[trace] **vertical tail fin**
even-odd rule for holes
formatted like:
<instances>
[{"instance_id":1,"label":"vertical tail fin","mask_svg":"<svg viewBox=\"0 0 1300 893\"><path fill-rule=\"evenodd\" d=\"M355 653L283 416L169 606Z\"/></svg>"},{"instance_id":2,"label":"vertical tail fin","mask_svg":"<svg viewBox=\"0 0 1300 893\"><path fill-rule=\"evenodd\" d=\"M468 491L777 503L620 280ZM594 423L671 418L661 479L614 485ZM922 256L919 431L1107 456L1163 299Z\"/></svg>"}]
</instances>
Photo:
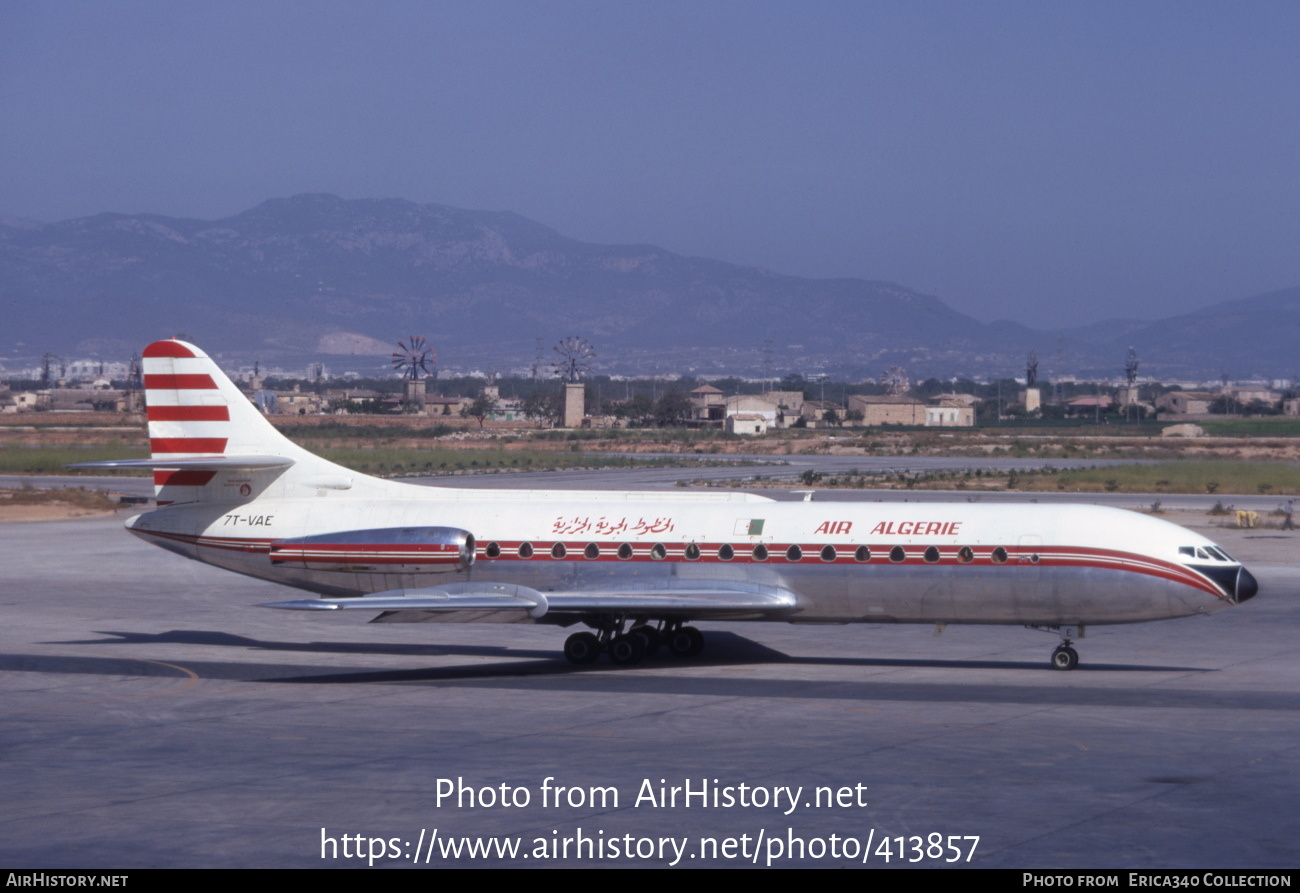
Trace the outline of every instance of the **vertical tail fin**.
<instances>
[{"instance_id":1,"label":"vertical tail fin","mask_svg":"<svg viewBox=\"0 0 1300 893\"><path fill-rule=\"evenodd\" d=\"M236 468L238 461L281 458L285 467L309 455L274 429L208 356L195 346L175 339L152 342L142 353L147 420L157 504L203 501L236 501L253 493L252 467ZM178 463L173 468L160 464L172 460ZM206 460L211 467L194 467Z\"/></svg>"},{"instance_id":2,"label":"vertical tail fin","mask_svg":"<svg viewBox=\"0 0 1300 893\"><path fill-rule=\"evenodd\" d=\"M326 491L352 490L354 486L369 493L386 493L401 486L350 471L317 456L289 441L250 403L213 360L192 344L174 339L151 343L142 354L151 459L80 463L73 467L153 468L157 505L195 502L233 504L251 501L274 487L280 496L320 494Z\"/></svg>"}]
</instances>

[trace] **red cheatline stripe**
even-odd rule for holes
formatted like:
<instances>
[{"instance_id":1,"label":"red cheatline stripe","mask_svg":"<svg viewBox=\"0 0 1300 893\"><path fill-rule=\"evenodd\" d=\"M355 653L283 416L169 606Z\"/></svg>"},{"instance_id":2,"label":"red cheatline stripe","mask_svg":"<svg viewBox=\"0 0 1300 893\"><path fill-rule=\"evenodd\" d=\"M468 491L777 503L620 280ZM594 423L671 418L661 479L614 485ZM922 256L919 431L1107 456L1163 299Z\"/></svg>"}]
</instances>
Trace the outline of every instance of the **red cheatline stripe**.
<instances>
[{"instance_id":1,"label":"red cheatline stripe","mask_svg":"<svg viewBox=\"0 0 1300 893\"><path fill-rule=\"evenodd\" d=\"M148 406L147 411L147 420L153 422L182 421L229 421L229 409L225 406Z\"/></svg>"},{"instance_id":2,"label":"red cheatline stripe","mask_svg":"<svg viewBox=\"0 0 1300 893\"><path fill-rule=\"evenodd\" d=\"M228 438L151 438L150 443L152 454L199 454L212 455L224 453Z\"/></svg>"},{"instance_id":3,"label":"red cheatline stripe","mask_svg":"<svg viewBox=\"0 0 1300 893\"><path fill-rule=\"evenodd\" d=\"M179 342L172 340L164 340L152 343L145 348L142 354L143 358L168 357L174 357L191 358L196 356L192 351Z\"/></svg>"},{"instance_id":4,"label":"red cheatline stripe","mask_svg":"<svg viewBox=\"0 0 1300 893\"><path fill-rule=\"evenodd\" d=\"M145 391L152 390L214 390L218 387L209 374L146 374L144 378Z\"/></svg>"},{"instance_id":5,"label":"red cheatline stripe","mask_svg":"<svg viewBox=\"0 0 1300 893\"><path fill-rule=\"evenodd\" d=\"M154 470L153 475L154 484L158 486L204 486L212 480L216 473L215 471L190 470Z\"/></svg>"}]
</instances>

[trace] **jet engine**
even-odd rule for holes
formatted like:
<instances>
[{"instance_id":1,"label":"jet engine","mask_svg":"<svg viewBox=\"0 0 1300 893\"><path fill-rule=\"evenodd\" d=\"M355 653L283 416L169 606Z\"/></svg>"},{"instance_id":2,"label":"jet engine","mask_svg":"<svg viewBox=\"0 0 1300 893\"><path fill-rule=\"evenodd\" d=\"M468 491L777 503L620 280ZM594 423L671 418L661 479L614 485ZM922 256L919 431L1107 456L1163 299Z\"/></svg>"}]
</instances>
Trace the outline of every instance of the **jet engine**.
<instances>
[{"instance_id":1,"label":"jet engine","mask_svg":"<svg viewBox=\"0 0 1300 893\"><path fill-rule=\"evenodd\" d=\"M451 573L467 570L473 563L475 556L475 537L466 530L447 527L403 527L346 531L272 541L269 556L273 565L330 571L396 573Z\"/></svg>"}]
</instances>

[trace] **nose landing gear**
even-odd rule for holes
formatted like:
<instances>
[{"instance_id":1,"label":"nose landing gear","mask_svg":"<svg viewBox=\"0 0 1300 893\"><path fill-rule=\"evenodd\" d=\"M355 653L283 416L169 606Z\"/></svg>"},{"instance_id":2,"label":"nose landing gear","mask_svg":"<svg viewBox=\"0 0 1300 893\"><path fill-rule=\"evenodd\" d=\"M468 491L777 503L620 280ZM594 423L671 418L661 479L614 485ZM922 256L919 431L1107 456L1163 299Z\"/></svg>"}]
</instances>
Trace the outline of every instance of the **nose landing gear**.
<instances>
[{"instance_id":1,"label":"nose landing gear","mask_svg":"<svg viewBox=\"0 0 1300 893\"><path fill-rule=\"evenodd\" d=\"M1086 631L1084 625L1072 625L1052 627L1029 625L1029 629L1055 634L1061 636L1061 642L1051 653L1050 664L1053 669L1065 671L1075 669L1079 662L1079 655L1072 645L1075 638L1083 638Z\"/></svg>"},{"instance_id":2,"label":"nose landing gear","mask_svg":"<svg viewBox=\"0 0 1300 893\"><path fill-rule=\"evenodd\" d=\"M1054 669L1061 670L1071 670L1077 667L1079 659L1078 653L1070 644L1070 640L1067 639L1052 652L1051 659L1051 664Z\"/></svg>"}]
</instances>

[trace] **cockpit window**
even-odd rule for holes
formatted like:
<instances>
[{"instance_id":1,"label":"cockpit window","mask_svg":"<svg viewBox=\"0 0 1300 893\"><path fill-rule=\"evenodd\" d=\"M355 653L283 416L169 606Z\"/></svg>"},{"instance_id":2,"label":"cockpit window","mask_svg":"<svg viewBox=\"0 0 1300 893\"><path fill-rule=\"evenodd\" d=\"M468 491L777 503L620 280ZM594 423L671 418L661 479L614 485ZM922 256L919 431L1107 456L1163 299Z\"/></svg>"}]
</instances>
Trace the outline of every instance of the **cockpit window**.
<instances>
[{"instance_id":1,"label":"cockpit window","mask_svg":"<svg viewBox=\"0 0 1300 893\"><path fill-rule=\"evenodd\" d=\"M1211 560L1229 562L1234 562L1235 560L1219 547L1215 546L1194 547L1190 546L1179 547L1179 554L1203 560Z\"/></svg>"}]
</instances>

